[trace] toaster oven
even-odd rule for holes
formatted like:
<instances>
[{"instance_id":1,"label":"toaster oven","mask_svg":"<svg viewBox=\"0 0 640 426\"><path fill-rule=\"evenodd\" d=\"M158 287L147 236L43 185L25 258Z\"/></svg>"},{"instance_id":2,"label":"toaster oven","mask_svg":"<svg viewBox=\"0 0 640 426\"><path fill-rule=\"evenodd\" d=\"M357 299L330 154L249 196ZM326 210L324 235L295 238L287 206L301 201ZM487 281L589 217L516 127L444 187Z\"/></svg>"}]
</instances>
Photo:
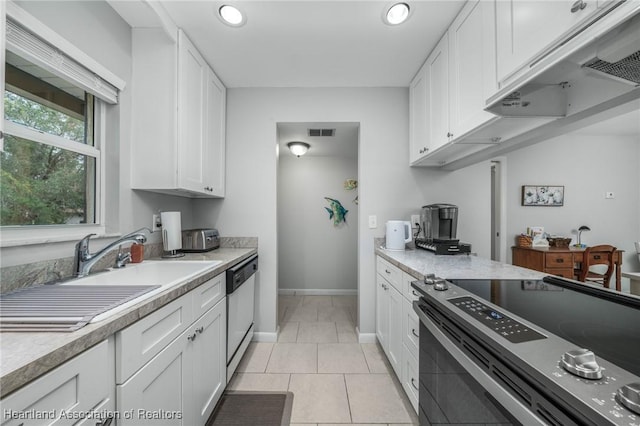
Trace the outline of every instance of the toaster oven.
<instances>
[{"instance_id":1,"label":"toaster oven","mask_svg":"<svg viewBox=\"0 0 640 426\"><path fill-rule=\"evenodd\" d=\"M220 245L220 239L218 231L215 229L191 229L182 231L182 252L206 252L218 248Z\"/></svg>"}]
</instances>

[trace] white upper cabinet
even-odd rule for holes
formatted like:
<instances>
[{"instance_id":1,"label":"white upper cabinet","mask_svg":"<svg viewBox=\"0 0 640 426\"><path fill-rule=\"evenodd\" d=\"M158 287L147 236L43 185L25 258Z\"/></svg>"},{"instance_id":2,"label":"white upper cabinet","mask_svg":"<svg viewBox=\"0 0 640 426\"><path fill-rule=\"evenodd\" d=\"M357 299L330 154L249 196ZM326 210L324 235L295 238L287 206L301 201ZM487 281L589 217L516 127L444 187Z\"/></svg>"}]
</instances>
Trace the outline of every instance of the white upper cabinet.
<instances>
[{"instance_id":1,"label":"white upper cabinet","mask_svg":"<svg viewBox=\"0 0 640 426\"><path fill-rule=\"evenodd\" d=\"M490 2L476 0L467 2L463 9L453 22L448 32L449 40L449 50L450 132L455 140L492 119L496 119L495 115L484 110L486 99L497 91L495 59L495 50L494 5Z\"/></svg>"},{"instance_id":2,"label":"white upper cabinet","mask_svg":"<svg viewBox=\"0 0 640 426\"><path fill-rule=\"evenodd\" d=\"M410 163L415 164L439 147L448 142L449 138L449 100L448 77L448 38L446 33L429 56L423 66L410 84Z\"/></svg>"},{"instance_id":3,"label":"white upper cabinet","mask_svg":"<svg viewBox=\"0 0 640 426\"><path fill-rule=\"evenodd\" d=\"M452 135L449 128L449 56L448 33L445 34L428 57L427 62L428 102L428 118L430 149L432 151L445 144L451 139Z\"/></svg>"},{"instance_id":4,"label":"white upper cabinet","mask_svg":"<svg viewBox=\"0 0 640 426\"><path fill-rule=\"evenodd\" d=\"M428 89L426 69L426 63L414 78L410 85L409 91L410 101L410 163L414 163L428 153L429 149L429 138L428 134L429 130L427 121L428 113Z\"/></svg>"},{"instance_id":5,"label":"white upper cabinet","mask_svg":"<svg viewBox=\"0 0 640 426\"><path fill-rule=\"evenodd\" d=\"M498 81L503 82L509 79L519 70L527 71L521 67L536 60L538 56L543 55L547 47L564 36L583 21L596 13L599 5L595 0L552 0L548 1L500 0L495 2L496 8L497 54L497 71Z\"/></svg>"},{"instance_id":6,"label":"white upper cabinet","mask_svg":"<svg viewBox=\"0 0 640 426\"><path fill-rule=\"evenodd\" d=\"M132 188L188 197L223 197L225 180L225 123L226 89L185 34L179 29L177 46L160 28L134 28L133 32L133 101Z\"/></svg>"},{"instance_id":7,"label":"white upper cabinet","mask_svg":"<svg viewBox=\"0 0 640 426\"><path fill-rule=\"evenodd\" d=\"M469 151L476 151L487 146L490 138L485 138L487 144L456 145L449 143L457 141L496 117L492 114L484 111L486 99L497 90L497 84L495 70L495 45L494 8L493 3L477 0L468 2L430 54L425 63L410 85L410 164L415 165L440 165L457 158Z\"/></svg>"}]
</instances>

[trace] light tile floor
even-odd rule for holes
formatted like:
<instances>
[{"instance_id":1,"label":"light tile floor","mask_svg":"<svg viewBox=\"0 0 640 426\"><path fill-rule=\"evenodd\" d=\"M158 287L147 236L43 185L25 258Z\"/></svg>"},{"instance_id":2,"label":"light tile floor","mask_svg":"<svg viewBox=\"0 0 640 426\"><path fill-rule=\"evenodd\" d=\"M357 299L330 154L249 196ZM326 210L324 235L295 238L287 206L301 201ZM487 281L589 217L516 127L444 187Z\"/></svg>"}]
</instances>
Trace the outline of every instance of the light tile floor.
<instances>
[{"instance_id":1,"label":"light tile floor","mask_svg":"<svg viewBox=\"0 0 640 426\"><path fill-rule=\"evenodd\" d=\"M251 343L229 385L230 390L261 391L290 391L295 393L290 426L375 425L418 425L418 419L391 367L378 344L359 344L355 330L357 301L355 296L279 296L280 331L277 343Z\"/></svg>"}]
</instances>

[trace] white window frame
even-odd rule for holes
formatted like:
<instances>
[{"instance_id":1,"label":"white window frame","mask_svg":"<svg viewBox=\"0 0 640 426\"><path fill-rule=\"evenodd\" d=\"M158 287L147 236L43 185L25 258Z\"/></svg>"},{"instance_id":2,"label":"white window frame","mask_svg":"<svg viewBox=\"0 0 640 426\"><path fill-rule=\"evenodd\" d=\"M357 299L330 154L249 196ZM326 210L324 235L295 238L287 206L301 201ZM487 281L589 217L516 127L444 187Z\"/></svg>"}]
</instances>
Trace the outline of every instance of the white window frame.
<instances>
[{"instance_id":1,"label":"white window frame","mask_svg":"<svg viewBox=\"0 0 640 426\"><path fill-rule=\"evenodd\" d=\"M38 244L78 240L88 234L93 233L101 236L105 234L106 227L104 222L105 212L105 177L107 150L105 142L106 104L98 98L94 98L95 102L94 112L95 116L94 125L94 146L87 145L77 142L68 141L54 135L40 134L35 139L32 135L38 132L25 126L13 123L3 119L4 123L5 133L40 143L44 139L46 143L54 146L95 158L95 223L91 224L4 226L0 227L0 247L7 247L30 244Z\"/></svg>"},{"instance_id":2,"label":"white window frame","mask_svg":"<svg viewBox=\"0 0 640 426\"><path fill-rule=\"evenodd\" d=\"M106 202L105 198L107 145L106 140L107 114L108 103L95 95L94 142L93 146L61 140L54 136L40 134L36 141L46 138L49 144L83 154L87 153L96 158L95 197L95 224L43 225L5 226L0 227L0 247L6 247L61 242L78 240L88 234L95 234L106 237L105 211ZM4 68L5 36L5 14L54 46L81 65L95 73L121 92L126 83L55 32L12 2L0 1L0 18L2 22L0 26L3 36L0 44L2 63L0 74L0 90L4 98L5 82ZM27 136L34 130L4 120L4 112L0 117L0 130L17 136L33 140L35 138ZM0 149L2 149L3 139L0 139Z\"/></svg>"}]
</instances>

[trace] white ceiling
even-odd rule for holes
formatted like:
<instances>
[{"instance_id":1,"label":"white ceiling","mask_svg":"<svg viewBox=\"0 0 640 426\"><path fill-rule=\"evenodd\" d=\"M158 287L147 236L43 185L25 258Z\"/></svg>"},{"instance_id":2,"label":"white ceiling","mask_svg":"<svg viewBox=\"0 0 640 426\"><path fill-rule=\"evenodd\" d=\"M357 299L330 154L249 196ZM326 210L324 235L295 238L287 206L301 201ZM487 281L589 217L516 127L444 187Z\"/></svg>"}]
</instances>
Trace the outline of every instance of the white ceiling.
<instances>
[{"instance_id":1,"label":"white ceiling","mask_svg":"<svg viewBox=\"0 0 640 426\"><path fill-rule=\"evenodd\" d=\"M247 16L246 25L234 29L224 24L215 16L223 1L182 0L107 0L132 27L159 26L161 20L157 14L159 5L177 26L182 28L228 88L249 87L407 87L417 71L463 5L465 1L453 0L408 0L412 10L409 20L400 26L388 26L382 22L383 11L394 2L371 0L262 0L256 1L236 0L223 3L238 5ZM344 132L355 133L355 145L326 138L308 138L306 128L323 123L290 123L279 127L281 151L288 153L286 142L300 140L310 143L312 148L307 155L357 155L357 125L343 123L329 127L347 126L336 134L336 139ZM587 124L578 132L600 135L614 134L640 135L640 108L630 113L591 125Z\"/></svg>"},{"instance_id":2,"label":"white ceiling","mask_svg":"<svg viewBox=\"0 0 640 426\"><path fill-rule=\"evenodd\" d=\"M236 28L227 26L217 18L216 13L223 2L213 1L164 0L160 2L178 27L183 29L228 88L247 87L406 87L465 2L456 0L440 1L430 0L408 1L412 9L409 20L398 26L389 26L382 22L383 9L393 3L387 1L364 0L350 1L345 0L253 1L231 1L226 3L238 5L247 15L246 25Z\"/></svg>"}]
</instances>

